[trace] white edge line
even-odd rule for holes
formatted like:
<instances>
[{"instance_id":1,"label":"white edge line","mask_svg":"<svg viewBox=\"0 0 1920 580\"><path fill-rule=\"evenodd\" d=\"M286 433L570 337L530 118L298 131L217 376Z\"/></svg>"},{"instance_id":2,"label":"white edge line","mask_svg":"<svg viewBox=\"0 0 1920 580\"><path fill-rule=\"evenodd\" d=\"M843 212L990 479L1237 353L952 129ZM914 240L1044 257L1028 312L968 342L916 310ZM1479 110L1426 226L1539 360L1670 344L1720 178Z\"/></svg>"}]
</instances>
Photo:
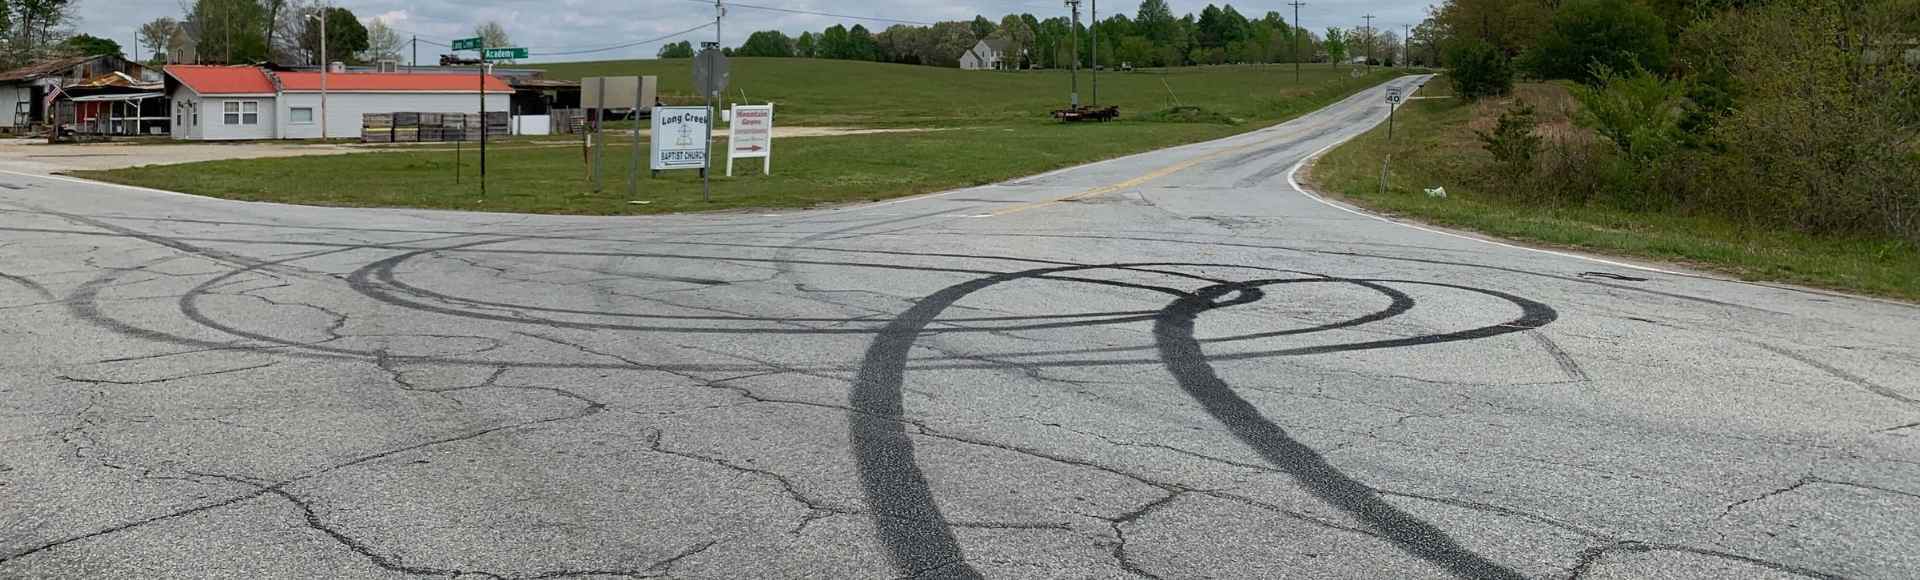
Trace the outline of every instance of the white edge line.
<instances>
[{"instance_id":1,"label":"white edge line","mask_svg":"<svg viewBox=\"0 0 1920 580\"><path fill-rule=\"evenodd\" d=\"M1423 232L1506 248L1579 260L1617 267L1684 277L1693 277L1693 275L1645 266L1596 258L1564 252L1522 246L1420 226L1399 221L1332 202L1308 190L1297 179L1298 173L1306 164L1332 149L1366 133L1362 132L1326 146L1303 158L1290 169L1287 175L1288 184L1298 193L1321 204L1355 215Z\"/></svg>"},{"instance_id":2,"label":"white edge line","mask_svg":"<svg viewBox=\"0 0 1920 580\"><path fill-rule=\"evenodd\" d=\"M143 187L50 174L40 174L0 169L0 174L5 174L31 178L46 179L90 186L103 186L127 190L181 197L210 201L237 201L152 188Z\"/></svg>"}]
</instances>

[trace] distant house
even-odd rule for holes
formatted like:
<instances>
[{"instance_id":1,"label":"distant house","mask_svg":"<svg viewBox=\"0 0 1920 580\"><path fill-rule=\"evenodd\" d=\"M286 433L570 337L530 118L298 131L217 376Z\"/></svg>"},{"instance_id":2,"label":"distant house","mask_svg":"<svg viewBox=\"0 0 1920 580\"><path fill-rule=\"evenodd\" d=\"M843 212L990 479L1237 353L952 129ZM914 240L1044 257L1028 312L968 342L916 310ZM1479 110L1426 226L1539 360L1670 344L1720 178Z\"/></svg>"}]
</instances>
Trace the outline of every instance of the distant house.
<instances>
[{"instance_id":1,"label":"distant house","mask_svg":"<svg viewBox=\"0 0 1920 580\"><path fill-rule=\"evenodd\" d=\"M48 106L59 87L96 78L116 72L125 73L134 79L144 79L146 68L138 63L117 55L96 55L61 58L45 61L8 71L0 72L0 131L11 133L25 133L45 124Z\"/></svg>"},{"instance_id":2,"label":"distant house","mask_svg":"<svg viewBox=\"0 0 1920 580\"><path fill-rule=\"evenodd\" d=\"M959 65L962 70L990 70L1013 69L1018 67L1018 55L1011 54L1012 43L1004 39L988 39L980 41L972 48L960 56Z\"/></svg>"},{"instance_id":3,"label":"distant house","mask_svg":"<svg viewBox=\"0 0 1920 580\"><path fill-rule=\"evenodd\" d=\"M252 66L215 66L173 65L166 67L166 91L172 100L172 135L175 139L200 140L307 139L328 138L360 138L364 114L404 112L479 113L482 97L488 111L508 112L514 89L494 75L478 80L477 75L335 72L326 75L326 102L323 108L321 72L272 71Z\"/></svg>"}]
</instances>

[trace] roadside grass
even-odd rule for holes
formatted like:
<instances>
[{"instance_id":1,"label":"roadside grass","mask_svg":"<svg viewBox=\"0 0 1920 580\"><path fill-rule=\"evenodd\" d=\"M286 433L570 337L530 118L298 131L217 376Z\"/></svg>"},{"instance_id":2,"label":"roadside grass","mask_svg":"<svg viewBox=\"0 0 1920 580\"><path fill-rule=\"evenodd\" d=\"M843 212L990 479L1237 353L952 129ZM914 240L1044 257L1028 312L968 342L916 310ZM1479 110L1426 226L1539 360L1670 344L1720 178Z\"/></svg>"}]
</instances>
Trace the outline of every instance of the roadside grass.
<instances>
[{"instance_id":1,"label":"roadside grass","mask_svg":"<svg viewBox=\"0 0 1920 580\"><path fill-rule=\"evenodd\" d=\"M1420 221L1544 245L1575 248L1599 253L1673 261L1750 280L1780 282L1849 291L1920 302L1920 249L1890 238L1843 238L1812 236L1788 230L1749 227L1717 217L1668 213L1631 212L1603 206L1559 203L1483 185L1500 181L1492 156L1483 149L1472 130L1488 128L1507 104L1498 101L1476 105L1449 98L1412 100L1398 112L1393 145L1387 144L1385 126L1331 151L1313 164L1310 179L1318 190L1363 207ZM1515 96L1537 106L1543 122L1540 133L1579 131L1566 120L1572 102L1562 85L1520 85ZM1450 92L1443 76L1428 84L1417 96L1447 96ZM1379 188L1382 160L1392 152L1389 186L1383 194ZM1448 198L1428 197L1424 189L1445 186Z\"/></svg>"},{"instance_id":2,"label":"roadside grass","mask_svg":"<svg viewBox=\"0 0 1920 580\"><path fill-rule=\"evenodd\" d=\"M806 111L849 110L847 114L815 113L810 119L819 125L889 125L879 119L913 119L943 130L779 139L770 175L760 175L760 160L740 160L735 178L723 177L724 141L717 142L712 204L701 200L702 182L694 171L663 172L657 180L641 170L638 195L627 195L626 176L631 156L631 135L608 131L602 191L592 192L581 147L565 136L512 138L490 146L487 196L478 195L477 152L469 143L457 151L448 145L373 148L365 154L220 161L71 173L77 177L239 200L364 207L408 207L532 213L610 215L819 206L876 200L991 183L1139 152L1223 137L1279 123L1406 73L1407 69L1381 70L1356 80L1349 69L1308 71L1304 86L1293 84L1291 68L1213 67L1164 75L1182 78L1180 86L1207 88L1181 93L1181 106L1198 107L1199 113L1167 116L1165 121L1142 120L1139 109L1119 122L1066 125L1045 118L1045 112L1064 99L1066 77L1053 71L1001 73L806 59L735 59L734 79L754 79L771 94L789 91L777 119L789 125ZM1102 74L1102 101L1165 106L1166 88L1156 79L1145 96L1142 81L1114 81L1128 73ZM554 71L633 72L634 63L585 63L574 65L542 65ZM939 95L940 103L913 101L915 95ZM649 67L685 66L642 61ZM668 71L658 71L670 88Z\"/></svg>"}]
</instances>

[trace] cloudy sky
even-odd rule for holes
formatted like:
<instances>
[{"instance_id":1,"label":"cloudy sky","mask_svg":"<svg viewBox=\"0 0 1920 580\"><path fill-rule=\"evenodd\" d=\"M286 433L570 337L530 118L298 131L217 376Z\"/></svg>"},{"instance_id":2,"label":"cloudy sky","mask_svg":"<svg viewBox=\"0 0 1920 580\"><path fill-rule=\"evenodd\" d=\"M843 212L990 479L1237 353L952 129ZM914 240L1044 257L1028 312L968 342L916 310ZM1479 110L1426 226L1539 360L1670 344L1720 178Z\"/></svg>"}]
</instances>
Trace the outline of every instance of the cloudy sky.
<instances>
[{"instance_id":1,"label":"cloudy sky","mask_svg":"<svg viewBox=\"0 0 1920 580\"><path fill-rule=\"evenodd\" d=\"M477 23L492 19L502 23L517 44L532 48L534 61L619 59L654 56L658 43L607 51L565 55L551 53L590 50L655 38L697 26L712 19L713 9L699 0L332 0L332 4L350 9L365 19L379 18L404 34L422 37L421 62L436 60L439 48L426 43L468 36ZM1032 13L1041 18L1066 15L1060 0L752 0L751 5L910 21L969 20L978 13L996 21L1007 13ZM163 16L182 17L184 0L78 0L79 31L116 40L131 51L138 24ZM1362 15L1375 14L1375 27L1396 29L1423 19L1429 0L1310 0L1301 10L1302 23L1317 31L1330 26L1355 27L1363 25ZM724 24L725 44L737 45L753 30L778 29L794 35L807 30L820 30L839 22L850 25L862 21L733 7ZM1274 9L1291 19L1292 9L1282 0L1244 0L1230 3L1251 18ZM1168 0L1177 14L1198 13L1207 0ZM1110 0L1100 6L1104 13L1111 11L1136 12L1139 0ZM713 30L707 28L689 37L697 42L712 39ZM885 28L886 22L864 21L872 29Z\"/></svg>"}]
</instances>

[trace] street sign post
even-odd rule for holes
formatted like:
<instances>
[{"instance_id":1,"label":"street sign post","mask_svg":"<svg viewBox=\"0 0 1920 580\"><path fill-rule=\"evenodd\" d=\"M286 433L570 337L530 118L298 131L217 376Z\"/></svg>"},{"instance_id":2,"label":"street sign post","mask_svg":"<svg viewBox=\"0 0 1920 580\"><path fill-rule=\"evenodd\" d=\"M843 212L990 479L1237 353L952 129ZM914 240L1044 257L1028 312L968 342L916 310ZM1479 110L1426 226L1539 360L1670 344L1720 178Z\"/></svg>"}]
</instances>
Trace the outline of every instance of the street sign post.
<instances>
[{"instance_id":1,"label":"street sign post","mask_svg":"<svg viewBox=\"0 0 1920 580\"><path fill-rule=\"evenodd\" d=\"M1391 143L1394 130L1394 119L1398 106L1403 100L1402 90L1398 87L1388 87L1385 101L1389 104L1389 126L1388 141Z\"/></svg>"},{"instance_id":2,"label":"street sign post","mask_svg":"<svg viewBox=\"0 0 1920 580\"><path fill-rule=\"evenodd\" d=\"M707 140L710 133L710 109L703 107L655 107L651 122L651 170L656 173L663 170L692 169L704 170L709 166Z\"/></svg>"},{"instance_id":3,"label":"street sign post","mask_svg":"<svg viewBox=\"0 0 1920 580\"><path fill-rule=\"evenodd\" d=\"M473 38L457 39L451 42L451 49L456 51L471 50L481 50L482 38L478 37Z\"/></svg>"},{"instance_id":4,"label":"street sign post","mask_svg":"<svg viewBox=\"0 0 1920 580\"><path fill-rule=\"evenodd\" d=\"M773 104L759 106L745 105L736 105L732 107L727 164L727 176L733 177L734 159L755 158L763 158L763 174L770 174L770 165L773 119Z\"/></svg>"},{"instance_id":5,"label":"street sign post","mask_svg":"<svg viewBox=\"0 0 1920 580\"><path fill-rule=\"evenodd\" d=\"M482 59L487 61L504 60L521 60L529 58L529 51L527 48L509 47L511 48L487 48L482 51Z\"/></svg>"}]
</instances>

